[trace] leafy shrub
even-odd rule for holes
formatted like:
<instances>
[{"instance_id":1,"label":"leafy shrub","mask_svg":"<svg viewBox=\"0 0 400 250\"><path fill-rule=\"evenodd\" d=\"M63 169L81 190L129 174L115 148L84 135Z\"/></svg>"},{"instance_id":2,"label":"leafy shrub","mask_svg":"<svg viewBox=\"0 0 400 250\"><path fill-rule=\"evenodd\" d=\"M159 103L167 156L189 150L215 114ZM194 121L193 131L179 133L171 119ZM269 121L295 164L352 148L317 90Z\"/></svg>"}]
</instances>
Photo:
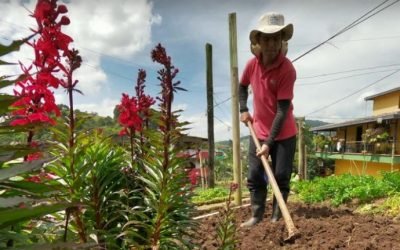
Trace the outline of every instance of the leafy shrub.
<instances>
[{"instance_id":1,"label":"leafy shrub","mask_svg":"<svg viewBox=\"0 0 400 250\"><path fill-rule=\"evenodd\" d=\"M211 188L203 190L204 189L196 189L193 196L192 201L195 203L204 203L209 201L213 201L217 200L224 199L229 195L229 189L221 187L214 187L216 188Z\"/></svg>"},{"instance_id":2,"label":"leafy shrub","mask_svg":"<svg viewBox=\"0 0 400 250\"><path fill-rule=\"evenodd\" d=\"M300 199L307 203L313 203L325 201L330 201L332 205L337 206L353 199L357 199L361 202L367 202L377 198L383 197L390 193L395 191L393 183L388 181L389 180L397 181L396 177L392 177L396 173L389 173L383 181L370 176L353 176L348 174L339 176L332 176L324 178L316 178L311 181L304 181L293 183L293 190L299 194Z\"/></svg>"},{"instance_id":3,"label":"leafy shrub","mask_svg":"<svg viewBox=\"0 0 400 250\"><path fill-rule=\"evenodd\" d=\"M400 192L400 172L383 172L382 174L383 178L382 181L389 185L394 192Z\"/></svg>"}]
</instances>

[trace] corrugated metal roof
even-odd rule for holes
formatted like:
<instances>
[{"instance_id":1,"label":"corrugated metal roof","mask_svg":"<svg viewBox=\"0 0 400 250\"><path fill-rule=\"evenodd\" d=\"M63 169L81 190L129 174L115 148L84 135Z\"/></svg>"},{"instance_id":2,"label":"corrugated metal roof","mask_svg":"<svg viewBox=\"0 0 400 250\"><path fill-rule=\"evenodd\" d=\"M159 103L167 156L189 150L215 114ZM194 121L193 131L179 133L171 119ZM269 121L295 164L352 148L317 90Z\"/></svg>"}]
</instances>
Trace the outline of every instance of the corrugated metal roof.
<instances>
[{"instance_id":1,"label":"corrugated metal roof","mask_svg":"<svg viewBox=\"0 0 400 250\"><path fill-rule=\"evenodd\" d=\"M337 128L350 126L359 124L363 124L372 122L377 121L379 117L383 120L399 119L400 117L400 112L396 112L392 113L388 113L375 116L367 117L353 120L340 123L330 124L325 125L316 127L310 129L310 131L331 131L336 129Z\"/></svg>"},{"instance_id":2,"label":"corrugated metal roof","mask_svg":"<svg viewBox=\"0 0 400 250\"><path fill-rule=\"evenodd\" d=\"M372 100L377 97L387 94L397 91L400 91L400 87L397 87L383 92L377 93L377 94L366 97L365 96L365 101Z\"/></svg>"}]
</instances>

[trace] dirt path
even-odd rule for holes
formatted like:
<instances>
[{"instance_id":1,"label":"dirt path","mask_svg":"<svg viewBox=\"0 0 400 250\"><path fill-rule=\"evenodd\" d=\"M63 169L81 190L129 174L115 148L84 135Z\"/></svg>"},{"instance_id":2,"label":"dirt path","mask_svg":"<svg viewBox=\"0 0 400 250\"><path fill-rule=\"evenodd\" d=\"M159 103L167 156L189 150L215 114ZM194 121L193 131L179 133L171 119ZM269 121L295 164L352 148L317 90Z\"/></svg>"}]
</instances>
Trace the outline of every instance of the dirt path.
<instances>
[{"instance_id":1,"label":"dirt path","mask_svg":"<svg viewBox=\"0 0 400 250\"><path fill-rule=\"evenodd\" d=\"M389 249L400 250L400 221L389 217L355 214L349 209L332 209L326 206L310 206L299 203L289 203L288 207L297 228L301 231L301 235L294 242L288 243L282 241L287 236L287 232L283 220L274 224L270 223L271 209L271 205L269 204L263 221L250 230L239 228L239 224L247 219L251 215L250 207L243 208L235 211L236 219L238 244L236 249L244 249L248 250L257 249L355 249ZM201 245L201 249L218 249L215 230L218 218L218 215L200 220L201 225L199 229L199 240L196 241Z\"/></svg>"}]
</instances>

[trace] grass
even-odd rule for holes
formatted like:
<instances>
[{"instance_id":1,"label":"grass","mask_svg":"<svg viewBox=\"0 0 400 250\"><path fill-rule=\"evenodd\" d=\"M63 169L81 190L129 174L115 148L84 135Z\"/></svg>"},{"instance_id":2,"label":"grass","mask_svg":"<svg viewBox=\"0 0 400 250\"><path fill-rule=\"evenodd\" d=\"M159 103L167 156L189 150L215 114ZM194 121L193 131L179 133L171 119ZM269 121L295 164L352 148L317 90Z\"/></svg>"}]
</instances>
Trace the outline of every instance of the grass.
<instances>
[{"instance_id":1,"label":"grass","mask_svg":"<svg viewBox=\"0 0 400 250\"><path fill-rule=\"evenodd\" d=\"M199 188L194 189L194 195L192 199L192 202L197 205L202 205L216 203L223 202L227 200L229 195L229 186L223 185L221 186L217 186L214 188L205 189ZM248 191L246 187L242 187L242 192L243 196L247 196L248 195Z\"/></svg>"}]
</instances>

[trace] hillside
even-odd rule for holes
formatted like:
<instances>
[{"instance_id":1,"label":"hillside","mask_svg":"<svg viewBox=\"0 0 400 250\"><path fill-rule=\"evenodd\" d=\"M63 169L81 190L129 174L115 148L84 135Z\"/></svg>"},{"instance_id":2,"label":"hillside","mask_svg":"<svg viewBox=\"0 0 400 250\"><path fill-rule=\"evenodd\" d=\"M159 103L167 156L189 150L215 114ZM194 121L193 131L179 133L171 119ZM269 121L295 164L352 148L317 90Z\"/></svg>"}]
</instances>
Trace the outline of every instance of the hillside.
<instances>
[{"instance_id":1,"label":"hillside","mask_svg":"<svg viewBox=\"0 0 400 250\"><path fill-rule=\"evenodd\" d=\"M323 125L330 124L319 120L305 120L306 125L307 125L311 128L321 126Z\"/></svg>"},{"instance_id":2,"label":"hillside","mask_svg":"<svg viewBox=\"0 0 400 250\"><path fill-rule=\"evenodd\" d=\"M305 120L305 123L308 127L313 128L311 127L316 127L328 124L330 124L319 120ZM216 145L221 145L222 147L226 146L230 146L232 144L231 140L226 140L217 142L216 141ZM246 144L247 144L249 139L249 135L248 135L240 138L240 142Z\"/></svg>"}]
</instances>

